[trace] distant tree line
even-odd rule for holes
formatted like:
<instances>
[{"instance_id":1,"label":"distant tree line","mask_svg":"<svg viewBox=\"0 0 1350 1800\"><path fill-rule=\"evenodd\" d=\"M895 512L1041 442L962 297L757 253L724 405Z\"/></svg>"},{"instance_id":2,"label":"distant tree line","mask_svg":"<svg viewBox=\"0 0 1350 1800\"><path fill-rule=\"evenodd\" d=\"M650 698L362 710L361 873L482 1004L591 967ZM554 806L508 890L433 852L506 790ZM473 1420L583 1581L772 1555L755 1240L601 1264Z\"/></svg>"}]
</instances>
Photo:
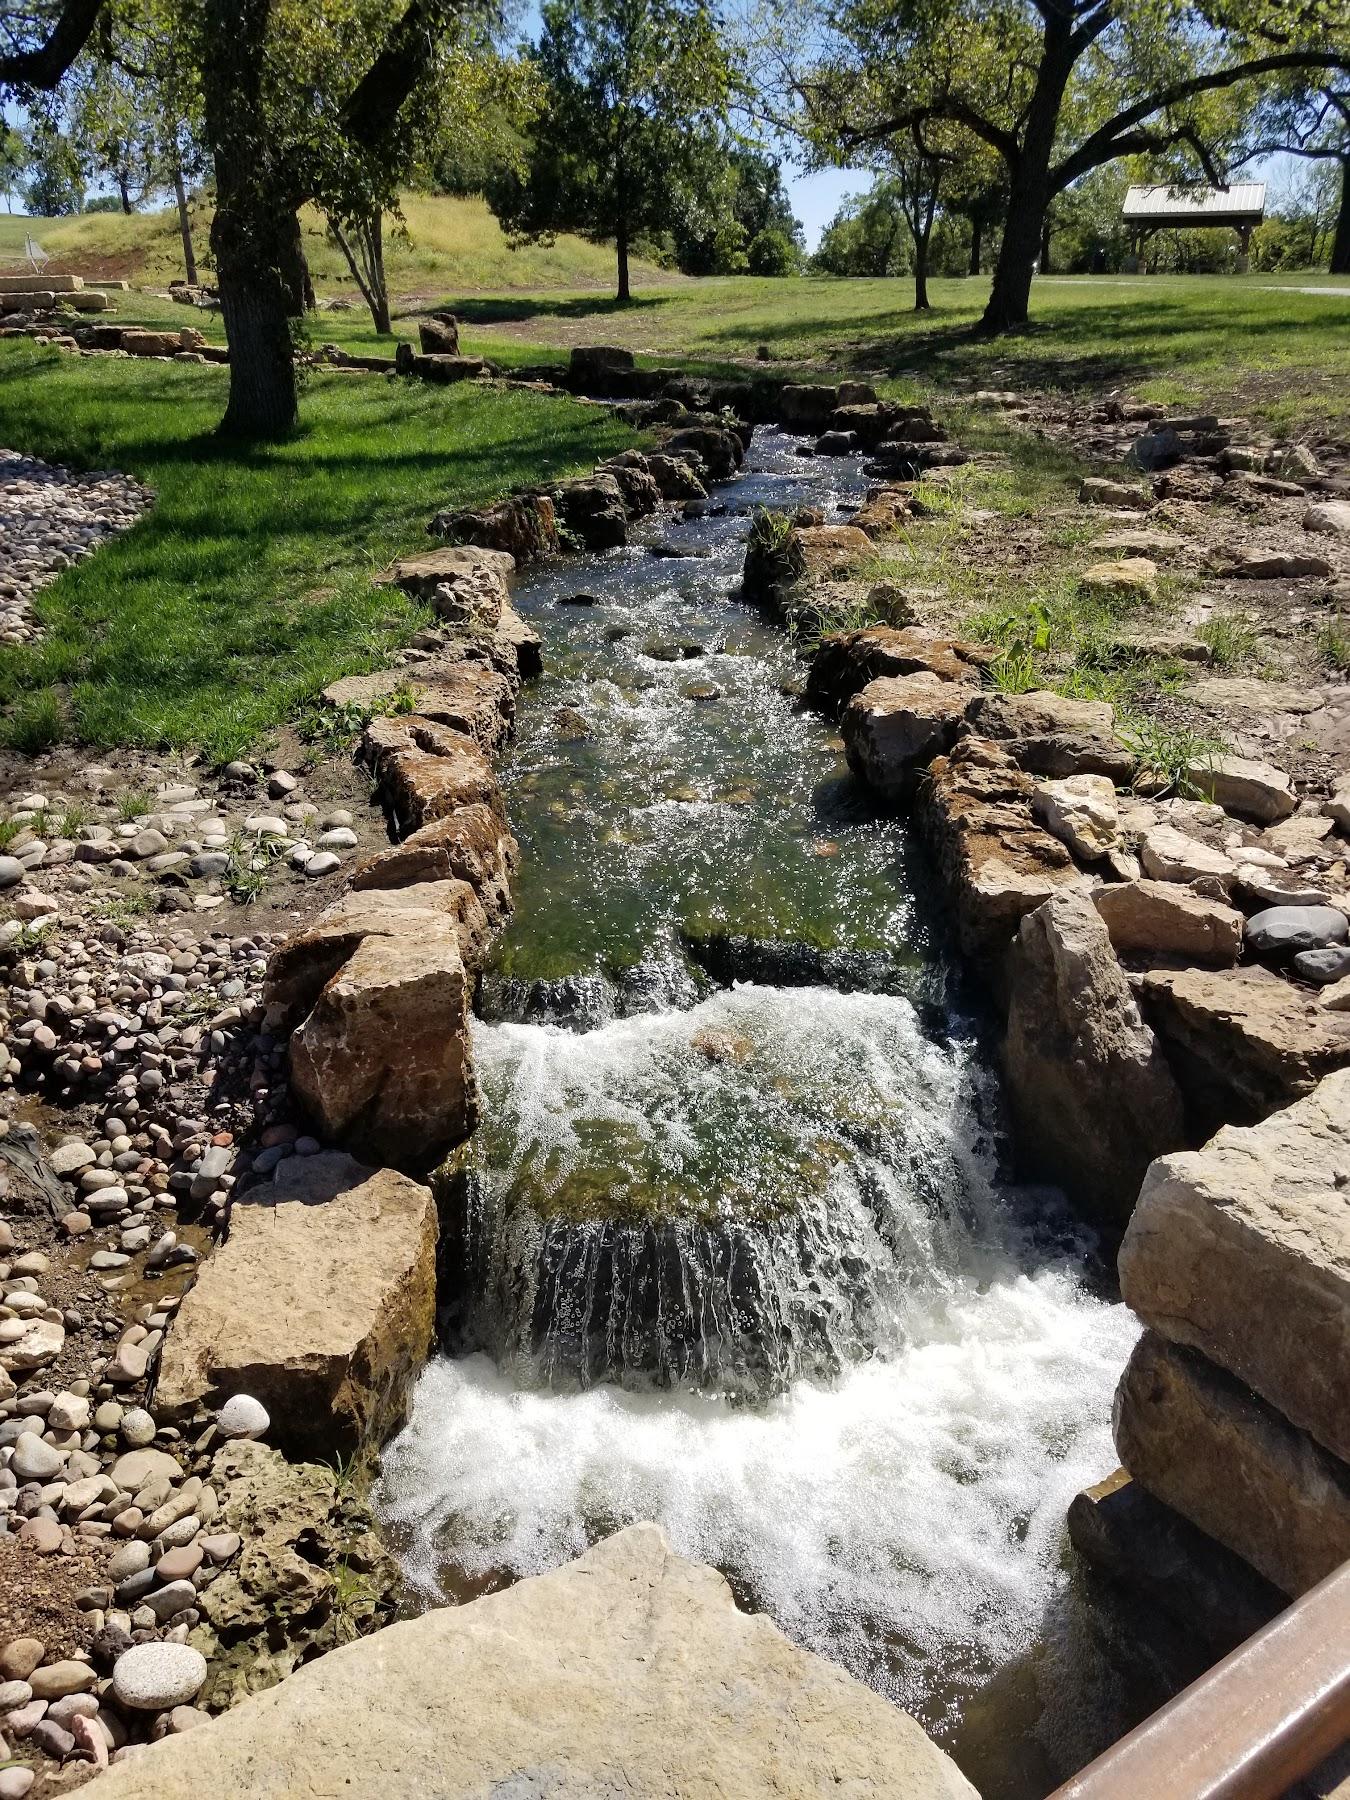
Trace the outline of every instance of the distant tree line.
<instances>
[{"instance_id":1,"label":"distant tree line","mask_svg":"<svg viewBox=\"0 0 1350 1800\"><path fill-rule=\"evenodd\" d=\"M390 325L383 242L408 186L484 193L510 234L523 241L571 230L614 246L616 297L630 299L635 252L699 273L788 274L801 265L801 236L766 142L789 140L805 165L867 168L877 185L831 223L818 266L913 276L915 306L926 307L930 272L989 267L993 283L980 328L991 335L1025 325L1037 269L1110 266L1119 249L1117 190L1124 171L1143 168L1154 180L1216 182L1275 151L1307 165L1306 196L1262 230L1257 257L1325 257L1335 271L1350 271L1350 37L1344 0L770 0L734 35L705 0L545 0L537 41L512 47L496 0L203 0L0 0L0 98L30 121L23 151L24 198L47 213L82 206L91 184L108 190L102 203L130 210L156 191L176 195L189 273L195 256L186 194L194 182L212 186L211 252L231 354L226 430L254 437L284 436L298 421L294 323L311 297L298 216L307 204L324 214L381 331ZM3 164L12 193L19 156L9 124Z\"/></svg>"}]
</instances>

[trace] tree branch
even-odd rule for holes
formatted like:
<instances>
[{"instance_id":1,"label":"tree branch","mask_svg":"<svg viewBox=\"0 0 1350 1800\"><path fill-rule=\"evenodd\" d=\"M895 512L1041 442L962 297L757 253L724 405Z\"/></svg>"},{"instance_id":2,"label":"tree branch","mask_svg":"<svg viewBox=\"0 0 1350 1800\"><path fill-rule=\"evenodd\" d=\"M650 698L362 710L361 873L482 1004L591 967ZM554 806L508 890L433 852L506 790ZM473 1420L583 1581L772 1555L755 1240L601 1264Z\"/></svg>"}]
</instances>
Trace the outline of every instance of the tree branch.
<instances>
[{"instance_id":1,"label":"tree branch","mask_svg":"<svg viewBox=\"0 0 1350 1800\"><path fill-rule=\"evenodd\" d=\"M412 0L391 30L379 54L348 97L341 114L346 135L359 147L375 147L389 130L391 122L429 66L434 44L450 19L462 9L463 0Z\"/></svg>"},{"instance_id":2,"label":"tree branch","mask_svg":"<svg viewBox=\"0 0 1350 1800\"><path fill-rule=\"evenodd\" d=\"M99 18L105 0L66 0L46 42L34 49L0 54L0 86L49 90L55 87L86 45Z\"/></svg>"},{"instance_id":3,"label":"tree branch","mask_svg":"<svg viewBox=\"0 0 1350 1800\"><path fill-rule=\"evenodd\" d=\"M1207 92L1222 90L1258 76L1296 68L1344 69L1348 62L1344 52L1300 51L1269 56L1200 75L1159 90L1130 106L1096 131L1074 152L1050 171L1053 191L1060 191L1082 175L1125 152L1116 146L1135 128L1153 114Z\"/></svg>"}]
</instances>

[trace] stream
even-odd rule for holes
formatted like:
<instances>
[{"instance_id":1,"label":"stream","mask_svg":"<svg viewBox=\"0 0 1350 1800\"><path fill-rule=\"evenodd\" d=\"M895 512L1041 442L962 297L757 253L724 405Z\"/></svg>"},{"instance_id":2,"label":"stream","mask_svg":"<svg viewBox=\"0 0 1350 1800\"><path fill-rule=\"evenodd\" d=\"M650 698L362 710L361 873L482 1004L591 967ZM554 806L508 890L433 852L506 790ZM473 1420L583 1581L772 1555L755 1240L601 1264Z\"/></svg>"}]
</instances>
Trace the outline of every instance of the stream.
<instances>
[{"instance_id":1,"label":"stream","mask_svg":"<svg viewBox=\"0 0 1350 1800\"><path fill-rule=\"evenodd\" d=\"M544 641L545 674L524 697L502 784L522 855L515 916L484 979L474 1037L485 1121L445 1199L442 1350L421 1375L409 1424L387 1450L376 1503L425 1603L467 1599L559 1564L622 1523L655 1518L680 1552L723 1569L741 1601L905 1706L952 1752L988 1800L1033 1800L1096 1745L1113 1696L1065 1544L1064 1513L1074 1493L1114 1468L1109 1403L1136 1330L1059 1196L1002 1181L999 1095L969 1002L947 962L921 864L900 820L877 814L850 779L833 728L795 705L805 669L785 633L736 599L750 508L812 505L834 519L865 490L860 458L800 458L794 438L761 428L739 479L714 489L705 517L647 522L627 548L558 560L521 577L514 600Z\"/></svg>"}]
</instances>

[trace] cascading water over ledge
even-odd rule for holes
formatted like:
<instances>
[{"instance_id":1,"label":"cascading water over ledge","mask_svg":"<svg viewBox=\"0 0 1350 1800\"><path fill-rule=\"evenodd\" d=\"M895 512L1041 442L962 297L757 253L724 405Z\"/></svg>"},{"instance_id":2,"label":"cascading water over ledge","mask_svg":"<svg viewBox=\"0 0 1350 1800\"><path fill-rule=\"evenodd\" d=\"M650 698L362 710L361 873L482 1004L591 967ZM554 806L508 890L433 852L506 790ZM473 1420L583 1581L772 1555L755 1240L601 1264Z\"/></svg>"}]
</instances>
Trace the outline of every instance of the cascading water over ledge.
<instances>
[{"instance_id":1,"label":"cascading water over ledge","mask_svg":"<svg viewBox=\"0 0 1350 1800\"><path fill-rule=\"evenodd\" d=\"M954 1008L906 831L851 783L830 727L795 704L802 674L791 638L736 599L750 508L817 506L833 519L865 490L859 458L802 459L792 438L761 430L724 509L662 528L662 539L709 555L652 558L640 544L539 567L517 583L514 600L545 643L545 676L524 705L502 782L521 853L516 915L484 980L473 1034L484 1119L462 1167L442 1174L442 1353L422 1375L408 1428L387 1448L378 1499L413 1585L434 1604L554 1567L621 1524L656 1519L681 1552L723 1568L744 1599L912 1710L999 1800L1029 1800L1052 1783L1004 1779L1008 1741L1027 1744L1041 1715L1033 1664L1077 1707L1085 1656L1060 1638L1065 1508L1110 1458L1109 1398L1134 1332L1127 1313L1097 1293L1092 1251L1048 1197L1007 1188L997 1180L998 1098L970 1024Z\"/></svg>"},{"instance_id":2,"label":"cascading water over ledge","mask_svg":"<svg viewBox=\"0 0 1350 1800\"><path fill-rule=\"evenodd\" d=\"M451 1343L490 1352L542 1384L700 1385L752 1395L778 1391L800 1376L830 1377L897 1338L902 1292L950 1260L981 1219L989 1228L992 1198L967 1056L925 1040L910 1002L890 996L741 986L683 1012L640 1015L579 1035L548 1026L478 1026L474 1037L487 1117L468 1168L442 1180L451 1285Z\"/></svg>"}]
</instances>

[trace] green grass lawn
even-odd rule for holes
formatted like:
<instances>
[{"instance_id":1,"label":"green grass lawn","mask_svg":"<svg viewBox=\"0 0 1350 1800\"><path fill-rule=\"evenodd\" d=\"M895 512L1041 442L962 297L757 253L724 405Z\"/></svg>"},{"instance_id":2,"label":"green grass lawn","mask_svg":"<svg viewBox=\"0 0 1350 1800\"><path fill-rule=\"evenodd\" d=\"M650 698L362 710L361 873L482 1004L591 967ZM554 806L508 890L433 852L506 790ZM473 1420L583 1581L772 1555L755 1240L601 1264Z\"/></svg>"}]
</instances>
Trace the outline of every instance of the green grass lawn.
<instances>
[{"instance_id":1,"label":"green grass lawn","mask_svg":"<svg viewBox=\"0 0 1350 1800\"><path fill-rule=\"evenodd\" d=\"M303 432L287 444L244 450L211 437L224 406L227 374L223 368L70 356L14 341L0 343L0 443L75 466L124 469L155 489L158 503L134 528L58 579L37 601L48 635L36 646L0 649L0 698L9 742L27 749L65 737L90 744L199 748L219 762L240 754L338 675L380 666L422 617L396 590L375 588L371 579L394 555L425 543L425 524L437 507L483 503L507 489L582 468L632 441L632 434L606 413L564 399L509 392L480 393L365 377L315 374L306 383Z\"/></svg>"},{"instance_id":2,"label":"green grass lawn","mask_svg":"<svg viewBox=\"0 0 1350 1800\"><path fill-rule=\"evenodd\" d=\"M446 293L485 353L527 342L558 346L597 341L621 343L656 359L756 365L760 345L775 359L885 378L912 378L941 388L955 382L1062 390L1126 388L1141 398L1257 414L1278 430L1350 424L1350 296L1324 277L1047 277L1034 286L1030 330L995 342L977 342L968 335L988 296L986 278L934 281L931 313L915 314L909 280L718 278L638 291L634 305L623 309L593 295L542 294L491 299Z\"/></svg>"}]
</instances>

